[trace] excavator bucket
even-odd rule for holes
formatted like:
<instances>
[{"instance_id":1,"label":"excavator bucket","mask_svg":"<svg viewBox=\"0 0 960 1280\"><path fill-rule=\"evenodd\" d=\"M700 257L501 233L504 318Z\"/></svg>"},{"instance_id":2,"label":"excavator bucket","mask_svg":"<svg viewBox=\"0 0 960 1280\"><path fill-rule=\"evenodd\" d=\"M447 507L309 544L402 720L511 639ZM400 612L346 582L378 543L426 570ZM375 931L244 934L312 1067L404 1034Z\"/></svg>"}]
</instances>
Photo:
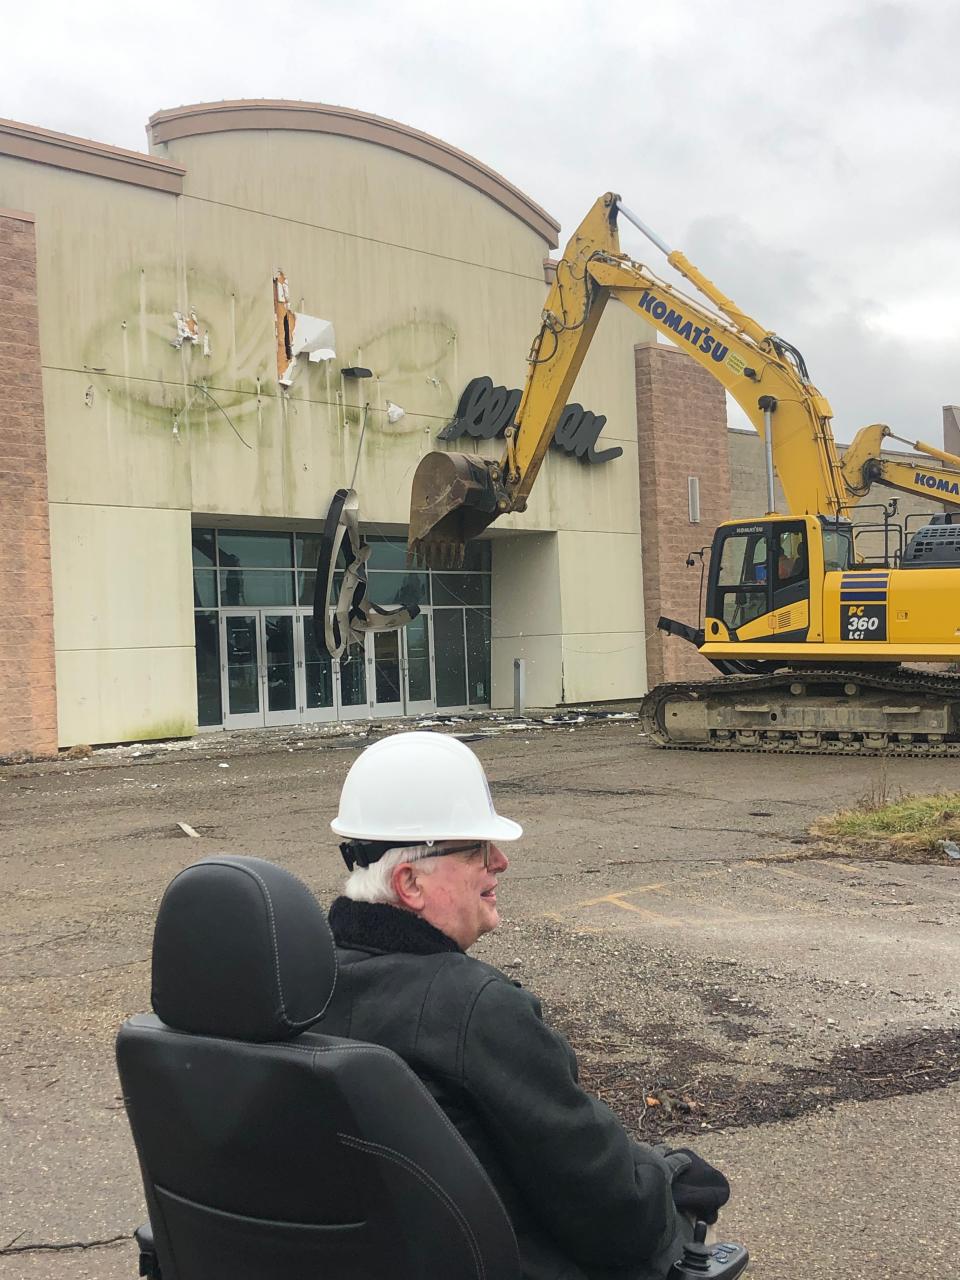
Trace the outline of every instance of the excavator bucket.
<instances>
[{"instance_id":1,"label":"excavator bucket","mask_svg":"<svg viewBox=\"0 0 960 1280\"><path fill-rule=\"evenodd\" d=\"M460 453L435 451L428 454L421 460L413 477L408 539L408 556L412 562L438 568L456 568L462 563L465 543L483 531L498 515L500 495L489 464L485 460Z\"/></svg>"}]
</instances>

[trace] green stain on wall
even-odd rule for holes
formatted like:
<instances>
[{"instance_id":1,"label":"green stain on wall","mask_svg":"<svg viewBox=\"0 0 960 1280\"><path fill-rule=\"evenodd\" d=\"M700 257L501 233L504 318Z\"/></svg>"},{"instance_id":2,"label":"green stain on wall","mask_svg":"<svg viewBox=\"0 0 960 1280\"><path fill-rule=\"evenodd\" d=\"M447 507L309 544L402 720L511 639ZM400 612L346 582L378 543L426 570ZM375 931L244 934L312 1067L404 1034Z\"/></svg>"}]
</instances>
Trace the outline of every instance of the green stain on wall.
<instances>
[{"instance_id":1,"label":"green stain on wall","mask_svg":"<svg viewBox=\"0 0 960 1280\"><path fill-rule=\"evenodd\" d=\"M153 741L165 739L187 738L195 736L198 730L195 720L191 718L174 717L169 719L129 726L118 740L128 742Z\"/></svg>"}]
</instances>

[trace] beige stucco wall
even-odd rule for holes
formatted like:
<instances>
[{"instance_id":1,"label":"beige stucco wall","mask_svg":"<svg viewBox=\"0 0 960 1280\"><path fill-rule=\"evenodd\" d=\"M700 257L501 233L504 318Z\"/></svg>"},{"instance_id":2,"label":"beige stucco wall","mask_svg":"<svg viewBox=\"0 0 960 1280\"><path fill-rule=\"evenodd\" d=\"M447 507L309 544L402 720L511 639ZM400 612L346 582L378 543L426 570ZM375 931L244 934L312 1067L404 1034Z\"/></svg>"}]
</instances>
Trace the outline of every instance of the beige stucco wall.
<instances>
[{"instance_id":1,"label":"beige stucco wall","mask_svg":"<svg viewBox=\"0 0 960 1280\"><path fill-rule=\"evenodd\" d=\"M525 702L528 707L551 707L562 700L562 623L559 542L556 534L518 533L494 538L492 545L492 571L491 701L494 708L511 708L514 700L514 658L525 661Z\"/></svg>"},{"instance_id":2,"label":"beige stucco wall","mask_svg":"<svg viewBox=\"0 0 960 1280\"><path fill-rule=\"evenodd\" d=\"M148 739L192 733L197 713L189 512L54 502L50 504L51 543L56 552L52 566L60 744Z\"/></svg>"},{"instance_id":3,"label":"beige stucco wall","mask_svg":"<svg viewBox=\"0 0 960 1280\"><path fill-rule=\"evenodd\" d=\"M640 532L563 532L559 533L563 692L565 702L617 699L647 690L643 607Z\"/></svg>"},{"instance_id":4,"label":"beige stucco wall","mask_svg":"<svg viewBox=\"0 0 960 1280\"><path fill-rule=\"evenodd\" d=\"M545 295L542 238L495 202L439 169L373 144L325 135L273 131L213 135L174 142L160 152L187 169L182 197L0 156L0 205L30 209L37 217L38 279L51 501L59 510L51 537L58 626L58 671L62 742L117 740L149 736L150 723L184 722L194 695L183 674L192 637L178 631L167 689L158 693L155 666L137 656L157 649L155 617L133 614L123 593L128 556L141 554L146 527L131 516L124 547L106 539L94 560L71 545L77 527L62 512L73 507L177 512L179 522L149 548L162 560L166 602L181 627L180 601L190 601L189 513L319 523L335 489L355 479L370 530L406 525L411 476L470 379L483 373L508 386L522 386L526 356ZM571 646L535 701L630 696L643 691L642 627L625 614L614 628L595 600L609 600L626 583L641 598L633 346L651 331L624 308L610 307L572 397L608 419L600 444L622 444L623 457L595 467L552 452L524 515L502 523L509 529L566 531L554 554ZM278 268L287 273L293 309L330 319L336 326L337 358L328 365L299 361L289 393L277 385L272 279ZM589 558L593 601L582 599L583 561L574 533L613 536L619 554ZM76 608L111 622L82 650L66 638ZM194 310L210 347L175 346L174 311ZM360 382L341 379L341 365L367 365L376 376ZM537 620L533 604L511 627L529 633ZM388 398L407 412L393 427L385 419ZM495 692L505 659L495 643ZM516 576L498 552L495 574Z\"/></svg>"}]
</instances>

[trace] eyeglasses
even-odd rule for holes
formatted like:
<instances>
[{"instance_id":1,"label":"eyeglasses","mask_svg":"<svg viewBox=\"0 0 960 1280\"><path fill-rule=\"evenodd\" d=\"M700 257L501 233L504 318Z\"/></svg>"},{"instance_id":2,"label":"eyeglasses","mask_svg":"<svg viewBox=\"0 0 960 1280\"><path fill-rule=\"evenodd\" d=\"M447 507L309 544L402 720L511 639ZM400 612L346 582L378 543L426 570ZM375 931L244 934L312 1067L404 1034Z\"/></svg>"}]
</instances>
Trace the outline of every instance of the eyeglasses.
<instances>
[{"instance_id":1,"label":"eyeglasses","mask_svg":"<svg viewBox=\"0 0 960 1280\"><path fill-rule=\"evenodd\" d=\"M464 854L470 856L481 853L484 870L489 870L491 841L480 841L453 848L445 848L437 850L429 856L439 857L457 854Z\"/></svg>"}]
</instances>

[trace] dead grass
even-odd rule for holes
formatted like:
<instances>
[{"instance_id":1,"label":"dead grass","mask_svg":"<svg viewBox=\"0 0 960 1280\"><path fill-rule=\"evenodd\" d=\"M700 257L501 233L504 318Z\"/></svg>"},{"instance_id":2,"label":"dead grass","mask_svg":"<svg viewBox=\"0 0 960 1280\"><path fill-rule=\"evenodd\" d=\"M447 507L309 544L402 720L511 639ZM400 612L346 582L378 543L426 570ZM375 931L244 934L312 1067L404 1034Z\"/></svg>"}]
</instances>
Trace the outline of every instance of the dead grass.
<instances>
[{"instance_id":1,"label":"dead grass","mask_svg":"<svg viewBox=\"0 0 960 1280\"><path fill-rule=\"evenodd\" d=\"M948 840L960 845L960 791L943 791L932 794L906 794L901 790L895 795L889 783L885 769L881 770L870 789L860 800L857 806L817 820L812 829L812 835L833 845L841 846L845 854L873 855L896 860L915 862L945 862L960 866L948 857L941 842Z\"/></svg>"}]
</instances>

